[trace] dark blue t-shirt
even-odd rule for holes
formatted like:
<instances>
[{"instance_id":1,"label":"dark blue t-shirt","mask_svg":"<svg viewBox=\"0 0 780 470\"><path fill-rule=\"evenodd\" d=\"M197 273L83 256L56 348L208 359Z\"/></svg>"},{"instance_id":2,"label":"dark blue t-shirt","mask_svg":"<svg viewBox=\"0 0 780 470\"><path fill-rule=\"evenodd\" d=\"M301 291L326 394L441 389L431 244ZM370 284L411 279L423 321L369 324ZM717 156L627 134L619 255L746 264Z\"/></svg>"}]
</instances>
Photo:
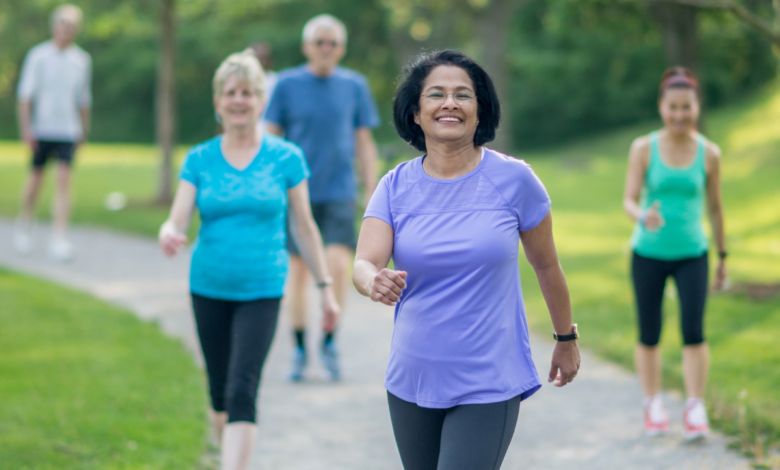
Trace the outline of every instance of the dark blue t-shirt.
<instances>
[{"instance_id":1,"label":"dark blue t-shirt","mask_svg":"<svg viewBox=\"0 0 780 470\"><path fill-rule=\"evenodd\" d=\"M318 203L341 201L354 201L356 197L356 184L353 165L355 154L355 131L360 128L374 128L380 125L375 103L365 78L360 73L337 67L329 77L317 77L309 71L307 66L303 65L280 73L278 82L264 117L266 121L280 125L285 131L285 138L302 148L312 174L309 183L311 202Z\"/></svg>"}]
</instances>

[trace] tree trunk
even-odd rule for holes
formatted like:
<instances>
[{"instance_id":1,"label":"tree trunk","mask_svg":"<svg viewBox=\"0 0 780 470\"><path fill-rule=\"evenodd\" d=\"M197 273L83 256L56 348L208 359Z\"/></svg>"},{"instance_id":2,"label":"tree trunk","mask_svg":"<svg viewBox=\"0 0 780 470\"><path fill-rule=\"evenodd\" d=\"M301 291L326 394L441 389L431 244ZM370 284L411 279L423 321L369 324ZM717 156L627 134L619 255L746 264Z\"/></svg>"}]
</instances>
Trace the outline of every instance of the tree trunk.
<instances>
[{"instance_id":1,"label":"tree trunk","mask_svg":"<svg viewBox=\"0 0 780 470\"><path fill-rule=\"evenodd\" d=\"M175 0L161 0L160 21L160 33L159 40L160 44L156 93L156 139L161 152L158 186L156 200L158 204L170 204L172 200L172 157L176 138L175 87L174 69L175 65Z\"/></svg>"},{"instance_id":2,"label":"tree trunk","mask_svg":"<svg viewBox=\"0 0 780 470\"><path fill-rule=\"evenodd\" d=\"M475 20L475 27L480 47L481 62L486 70L490 75L496 89L501 105L501 123L496 135L496 140L488 145L502 152L511 152L513 147L512 136L512 117L510 101L509 78L509 72L507 62L507 35L511 18L524 1L514 0L491 0Z\"/></svg>"},{"instance_id":3,"label":"tree trunk","mask_svg":"<svg viewBox=\"0 0 780 470\"><path fill-rule=\"evenodd\" d=\"M698 9L692 6L664 3L651 3L650 8L653 15L661 26L665 55L668 66L682 66L696 71L698 64L698 47L696 18Z\"/></svg>"}]
</instances>

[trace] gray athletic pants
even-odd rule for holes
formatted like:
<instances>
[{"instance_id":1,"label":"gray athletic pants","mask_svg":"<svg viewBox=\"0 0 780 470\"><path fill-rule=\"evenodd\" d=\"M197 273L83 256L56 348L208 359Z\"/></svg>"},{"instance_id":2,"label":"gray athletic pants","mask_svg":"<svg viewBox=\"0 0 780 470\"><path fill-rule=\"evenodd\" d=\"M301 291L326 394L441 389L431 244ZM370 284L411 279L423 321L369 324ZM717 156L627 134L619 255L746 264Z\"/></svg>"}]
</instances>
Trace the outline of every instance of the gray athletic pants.
<instances>
[{"instance_id":1,"label":"gray athletic pants","mask_svg":"<svg viewBox=\"0 0 780 470\"><path fill-rule=\"evenodd\" d=\"M461 405L444 409L425 408L403 400L388 392L389 408L394 432L401 459L405 470L499 470L512 438L518 418L521 396L500 403Z\"/></svg>"}]
</instances>

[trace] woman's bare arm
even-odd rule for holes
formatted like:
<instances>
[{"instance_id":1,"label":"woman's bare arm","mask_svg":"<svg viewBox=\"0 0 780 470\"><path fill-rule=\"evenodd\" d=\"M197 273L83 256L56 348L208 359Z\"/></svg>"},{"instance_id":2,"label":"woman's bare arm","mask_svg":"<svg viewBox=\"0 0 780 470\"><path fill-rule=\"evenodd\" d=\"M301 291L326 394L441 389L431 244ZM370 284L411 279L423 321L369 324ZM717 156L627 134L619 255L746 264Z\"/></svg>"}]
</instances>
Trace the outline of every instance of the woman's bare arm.
<instances>
[{"instance_id":1,"label":"woman's bare arm","mask_svg":"<svg viewBox=\"0 0 780 470\"><path fill-rule=\"evenodd\" d=\"M551 211L534 229L519 233L527 259L535 271L540 287L546 302L555 331L559 334L566 335L571 334L573 330L572 310L567 283L561 266L558 259L552 232L552 216ZM553 355L548 381L556 381L555 386L563 386L572 381L576 376L580 366L580 357L577 341L557 342Z\"/></svg>"},{"instance_id":2,"label":"woman's bare arm","mask_svg":"<svg viewBox=\"0 0 780 470\"><path fill-rule=\"evenodd\" d=\"M368 216L363 223L360 231L353 270L353 282L356 288L362 295L370 297L373 301L392 306L400 300L403 289L407 287L405 280L407 273L403 271L396 271L387 268L393 251L394 231L392 227L383 220Z\"/></svg>"},{"instance_id":3,"label":"woman's bare arm","mask_svg":"<svg viewBox=\"0 0 780 470\"><path fill-rule=\"evenodd\" d=\"M194 210L197 192L197 188L191 183L185 180L180 180L174 199L168 219L162 225L159 232L159 243L162 250L168 257L175 256L184 245L188 242L186 234L190 224Z\"/></svg>"}]
</instances>

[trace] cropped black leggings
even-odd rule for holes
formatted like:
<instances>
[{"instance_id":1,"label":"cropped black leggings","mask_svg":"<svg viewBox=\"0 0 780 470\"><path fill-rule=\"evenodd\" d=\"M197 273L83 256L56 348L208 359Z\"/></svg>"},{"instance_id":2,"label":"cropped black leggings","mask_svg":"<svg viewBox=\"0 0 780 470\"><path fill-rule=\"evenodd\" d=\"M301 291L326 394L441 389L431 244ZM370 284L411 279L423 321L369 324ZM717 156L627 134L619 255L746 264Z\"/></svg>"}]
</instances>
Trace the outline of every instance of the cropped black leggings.
<instances>
[{"instance_id":1,"label":"cropped black leggings","mask_svg":"<svg viewBox=\"0 0 780 470\"><path fill-rule=\"evenodd\" d=\"M280 298L261 299L250 301L230 301L205 297L192 293L192 300L198 332L208 375L212 407L217 412L228 412L228 422L244 421L252 423L256 422L256 404L262 368L274 336L278 317Z\"/></svg>"},{"instance_id":2,"label":"cropped black leggings","mask_svg":"<svg viewBox=\"0 0 780 470\"><path fill-rule=\"evenodd\" d=\"M445 409L434 409L421 407L416 404L403 400L388 392L388 400L393 428L401 459L405 470L499 470L513 436L518 417L521 398L520 396L498 403L461 405Z\"/></svg>"},{"instance_id":3,"label":"cropped black leggings","mask_svg":"<svg viewBox=\"0 0 780 470\"><path fill-rule=\"evenodd\" d=\"M671 276L675 279L681 311L681 321L683 341L685 345L696 345L705 342L703 324L708 285L708 258L706 252L699 257L668 261L644 257L635 253L633 254L631 270L637 305L640 343L646 346L656 346L660 339L662 324L662 305L664 290L667 278Z\"/></svg>"}]
</instances>

